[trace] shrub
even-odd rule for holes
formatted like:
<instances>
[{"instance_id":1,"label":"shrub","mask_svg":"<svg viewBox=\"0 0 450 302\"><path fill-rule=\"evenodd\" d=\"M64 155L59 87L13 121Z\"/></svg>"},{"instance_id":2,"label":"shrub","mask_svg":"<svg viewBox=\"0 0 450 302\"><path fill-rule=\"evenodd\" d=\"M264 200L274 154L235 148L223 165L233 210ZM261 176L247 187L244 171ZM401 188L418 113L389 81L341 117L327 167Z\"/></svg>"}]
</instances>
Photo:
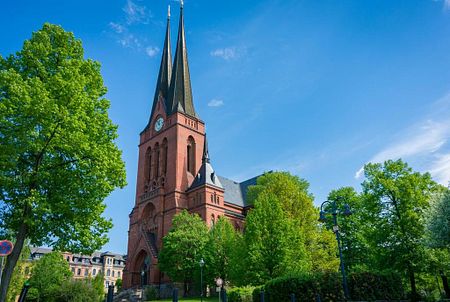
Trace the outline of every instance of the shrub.
<instances>
[{"instance_id":1,"label":"shrub","mask_svg":"<svg viewBox=\"0 0 450 302\"><path fill-rule=\"evenodd\" d=\"M298 301L315 301L318 295L320 295L323 301L340 301L344 299L341 286L341 280L339 274L335 273L320 274L309 274L286 276L274 279L266 283L264 287L266 301L271 302L289 302L291 294L294 293Z\"/></svg>"},{"instance_id":2,"label":"shrub","mask_svg":"<svg viewBox=\"0 0 450 302\"><path fill-rule=\"evenodd\" d=\"M248 286L246 287L237 287L229 289L227 293L228 293L228 301L231 302L252 302L252 296L254 289L254 287Z\"/></svg>"},{"instance_id":3,"label":"shrub","mask_svg":"<svg viewBox=\"0 0 450 302\"><path fill-rule=\"evenodd\" d=\"M382 300L391 300L404 299L405 297L404 291L402 285L402 278L397 274L377 274L366 272L362 272L358 273L353 273L348 276L348 280L350 296L353 300L363 300L367 301Z\"/></svg>"},{"instance_id":4,"label":"shrub","mask_svg":"<svg viewBox=\"0 0 450 302\"><path fill-rule=\"evenodd\" d=\"M145 289L144 294L145 300L148 301L153 301L157 299L158 298L158 294L156 289L152 286L147 286Z\"/></svg>"}]
</instances>

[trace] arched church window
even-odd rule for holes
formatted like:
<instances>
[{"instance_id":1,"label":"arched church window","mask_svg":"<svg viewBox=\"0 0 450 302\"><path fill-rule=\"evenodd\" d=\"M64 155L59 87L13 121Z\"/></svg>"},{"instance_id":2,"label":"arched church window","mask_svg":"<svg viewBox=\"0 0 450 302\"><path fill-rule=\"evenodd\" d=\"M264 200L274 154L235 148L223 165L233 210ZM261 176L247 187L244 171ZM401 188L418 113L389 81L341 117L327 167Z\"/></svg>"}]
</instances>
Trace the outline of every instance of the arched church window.
<instances>
[{"instance_id":1,"label":"arched church window","mask_svg":"<svg viewBox=\"0 0 450 302\"><path fill-rule=\"evenodd\" d=\"M163 153L162 158L163 162L162 165L162 174L165 175L167 171L167 165L168 149L168 145L167 140L165 137L162 144L162 149Z\"/></svg>"},{"instance_id":2,"label":"arched church window","mask_svg":"<svg viewBox=\"0 0 450 302\"><path fill-rule=\"evenodd\" d=\"M155 148L155 170L154 174L156 178L159 177L160 169L160 148L158 143L156 143Z\"/></svg>"},{"instance_id":3,"label":"arched church window","mask_svg":"<svg viewBox=\"0 0 450 302\"><path fill-rule=\"evenodd\" d=\"M150 147L149 147L146 152L145 159L144 176L147 183L150 179L151 181L152 163L152 151Z\"/></svg>"},{"instance_id":4,"label":"arched church window","mask_svg":"<svg viewBox=\"0 0 450 302\"><path fill-rule=\"evenodd\" d=\"M187 144L187 171L194 175L195 173L195 141L192 136L189 136Z\"/></svg>"},{"instance_id":5,"label":"arched church window","mask_svg":"<svg viewBox=\"0 0 450 302\"><path fill-rule=\"evenodd\" d=\"M215 217L213 213L211 216L211 225L214 226L215 222Z\"/></svg>"}]
</instances>

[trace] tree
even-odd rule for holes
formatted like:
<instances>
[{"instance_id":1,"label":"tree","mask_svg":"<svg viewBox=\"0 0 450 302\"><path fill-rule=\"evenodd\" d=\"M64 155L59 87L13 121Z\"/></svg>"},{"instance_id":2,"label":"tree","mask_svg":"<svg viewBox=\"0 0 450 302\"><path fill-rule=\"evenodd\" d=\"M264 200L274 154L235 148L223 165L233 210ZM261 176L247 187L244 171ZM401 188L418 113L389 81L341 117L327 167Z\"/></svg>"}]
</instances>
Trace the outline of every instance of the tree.
<instances>
[{"instance_id":1,"label":"tree","mask_svg":"<svg viewBox=\"0 0 450 302\"><path fill-rule=\"evenodd\" d=\"M450 191L446 189L434 195L431 201L431 205L429 210L427 214L427 219L426 221L429 238L430 245L434 247L442 248L446 247L446 248L450 249Z\"/></svg>"},{"instance_id":2,"label":"tree","mask_svg":"<svg viewBox=\"0 0 450 302\"><path fill-rule=\"evenodd\" d=\"M52 252L48 254L45 254L34 266L31 273L29 295L28 299L30 300L51 302L59 299L61 290L72 277L72 273L70 270L68 262L64 259L61 253L57 252Z\"/></svg>"},{"instance_id":3,"label":"tree","mask_svg":"<svg viewBox=\"0 0 450 302\"><path fill-rule=\"evenodd\" d=\"M190 288L189 284L193 281L195 274L199 269L199 263L205 253L205 248L208 241L208 228L202 219L196 214L189 214L185 209L181 212L173 217L172 227L168 234L163 239L163 245L158 258L158 262L159 268L169 276L174 282L183 282L185 295L189 292Z\"/></svg>"},{"instance_id":4,"label":"tree","mask_svg":"<svg viewBox=\"0 0 450 302\"><path fill-rule=\"evenodd\" d=\"M212 282L215 278L219 277L225 281L229 281L232 262L232 255L238 244L238 234L229 220L221 215L213 227L212 226L209 232L209 241L207 245L207 258L206 262L210 264L208 274L210 276L209 281Z\"/></svg>"},{"instance_id":5,"label":"tree","mask_svg":"<svg viewBox=\"0 0 450 302\"><path fill-rule=\"evenodd\" d=\"M450 271L450 192L448 189L444 189L434 195L431 199L430 207L426 214L426 222L427 234L426 243L432 250L430 251L431 255L431 259L430 264L432 271L439 271L439 274L442 280L442 284L447 298L450 298L450 288L447 275Z\"/></svg>"},{"instance_id":6,"label":"tree","mask_svg":"<svg viewBox=\"0 0 450 302\"><path fill-rule=\"evenodd\" d=\"M387 270L395 269L399 271L406 271L410 281L412 300L417 299L416 278L415 273L423 265L426 253L424 245L422 244L425 233L424 213L428 207L431 196L437 191L438 185L433 181L428 173L422 174L414 171L404 162L400 160L395 161L389 160L381 164L368 164L364 166L365 180L362 185L364 194L363 205L367 212L366 221L371 227L366 236L367 241L375 256L375 266Z\"/></svg>"},{"instance_id":7,"label":"tree","mask_svg":"<svg viewBox=\"0 0 450 302\"><path fill-rule=\"evenodd\" d=\"M9 302L15 302L17 297L20 293L23 287L26 280L27 270L29 270L31 265L28 260L30 253L30 249L28 245L25 245L22 251L17 264L14 270L11 281L8 291L6 301Z\"/></svg>"},{"instance_id":8,"label":"tree","mask_svg":"<svg viewBox=\"0 0 450 302\"><path fill-rule=\"evenodd\" d=\"M72 279L65 282L62 287L59 288L58 293L58 297L57 302L104 302L104 292L100 295L91 280L87 279L77 280Z\"/></svg>"},{"instance_id":9,"label":"tree","mask_svg":"<svg viewBox=\"0 0 450 302\"><path fill-rule=\"evenodd\" d=\"M293 237L291 226L284 216L281 204L273 194L261 193L253 203L254 207L247 216L244 237L247 251L246 260L244 264L247 268L246 280L248 284L257 285L263 284L271 279L278 277L285 273L288 251L291 248L289 239ZM304 249L304 246L298 246L299 249Z\"/></svg>"},{"instance_id":10,"label":"tree","mask_svg":"<svg viewBox=\"0 0 450 302\"><path fill-rule=\"evenodd\" d=\"M265 193L274 195L279 202L285 218L289 222L292 229L294 238L289 239L294 248L288 251L289 262L289 273L302 272L306 270L321 271L332 271L338 268L338 260L336 256L337 250L337 245L333 233L328 230L322 228L318 222L319 213L313 202L314 198L308 191L309 187L309 183L305 180L286 172L273 172L266 173L258 178L256 185L249 187L247 195L250 203L254 202L258 196Z\"/></svg>"},{"instance_id":11,"label":"tree","mask_svg":"<svg viewBox=\"0 0 450 302\"><path fill-rule=\"evenodd\" d=\"M100 72L100 63L84 58L82 43L72 33L66 32L59 26L46 23L25 42L22 50L6 58L0 57L0 230L11 232L16 240L12 253L8 256L1 281L0 302L4 302L8 286L25 240L29 239L34 246L47 245L59 250L89 253L107 243L106 233L112 226L111 220L101 217L106 205L102 202L114 189L125 185L125 170L120 151L114 141L117 137L117 128L108 118L109 101L104 98L106 91Z\"/></svg>"},{"instance_id":12,"label":"tree","mask_svg":"<svg viewBox=\"0 0 450 302\"><path fill-rule=\"evenodd\" d=\"M328 200L335 202L339 213L343 213L345 203L349 206L352 212L352 215L345 217L338 214L338 222L344 261L346 266L350 270L361 270L366 271L369 269L367 257L370 255L370 251L367 247L364 235L365 221L364 214L365 210L362 204L362 196L356 192L353 187L343 187L332 191L328 194ZM333 222L330 216L325 225L331 231L333 228ZM324 210L330 211L332 206L328 203Z\"/></svg>"}]
</instances>

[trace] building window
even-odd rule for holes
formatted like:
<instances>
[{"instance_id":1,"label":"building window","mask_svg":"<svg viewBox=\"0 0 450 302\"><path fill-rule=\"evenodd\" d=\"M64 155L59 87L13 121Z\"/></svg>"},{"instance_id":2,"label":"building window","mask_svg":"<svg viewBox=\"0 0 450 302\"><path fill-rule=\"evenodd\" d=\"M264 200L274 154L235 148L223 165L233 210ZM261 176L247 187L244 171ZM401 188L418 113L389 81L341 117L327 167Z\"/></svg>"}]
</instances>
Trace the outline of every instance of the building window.
<instances>
[{"instance_id":1,"label":"building window","mask_svg":"<svg viewBox=\"0 0 450 302\"><path fill-rule=\"evenodd\" d=\"M75 273L75 268L73 267L72 266L71 270L74 275Z\"/></svg>"},{"instance_id":2,"label":"building window","mask_svg":"<svg viewBox=\"0 0 450 302\"><path fill-rule=\"evenodd\" d=\"M82 269L78 268L77 273L77 275L81 275L81 270Z\"/></svg>"},{"instance_id":3,"label":"building window","mask_svg":"<svg viewBox=\"0 0 450 302\"><path fill-rule=\"evenodd\" d=\"M96 275L96 269L94 267L93 271L93 275Z\"/></svg>"},{"instance_id":4,"label":"building window","mask_svg":"<svg viewBox=\"0 0 450 302\"><path fill-rule=\"evenodd\" d=\"M195 173L195 142L192 136L189 136L187 144L187 171L194 175Z\"/></svg>"},{"instance_id":5,"label":"building window","mask_svg":"<svg viewBox=\"0 0 450 302\"><path fill-rule=\"evenodd\" d=\"M156 178L159 177L160 169L160 150L159 145L160 144L156 143L155 148L155 168L154 166L155 170L154 175Z\"/></svg>"},{"instance_id":6,"label":"building window","mask_svg":"<svg viewBox=\"0 0 450 302\"><path fill-rule=\"evenodd\" d=\"M151 180L152 174L152 151L150 147L149 147L146 152L145 159L144 175L147 182Z\"/></svg>"},{"instance_id":7,"label":"building window","mask_svg":"<svg viewBox=\"0 0 450 302\"><path fill-rule=\"evenodd\" d=\"M108 276L109 278L110 274L110 269L108 269L107 272L106 276Z\"/></svg>"},{"instance_id":8,"label":"building window","mask_svg":"<svg viewBox=\"0 0 450 302\"><path fill-rule=\"evenodd\" d=\"M163 154L162 159L163 160L162 167L162 174L165 175L167 171L167 165L168 149L168 145L166 137L163 141L162 146L162 150Z\"/></svg>"},{"instance_id":9,"label":"building window","mask_svg":"<svg viewBox=\"0 0 450 302\"><path fill-rule=\"evenodd\" d=\"M106 281L105 283L105 287L109 287L109 281Z\"/></svg>"},{"instance_id":10,"label":"building window","mask_svg":"<svg viewBox=\"0 0 450 302\"><path fill-rule=\"evenodd\" d=\"M85 271L84 276L88 276L88 272L89 273L87 268L86 270L85 268Z\"/></svg>"},{"instance_id":11,"label":"building window","mask_svg":"<svg viewBox=\"0 0 450 302\"><path fill-rule=\"evenodd\" d=\"M70 261L70 257L68 256L67 255L66 259L69 263Z\"/></svg>"},{"instance_id":12,"label":"building window","mask_svg":"<svg viewBox=\"0 0 450 302\"><path fill-rule=\"evenodd\" d=\"M112 270L112 277L115 277L115 272L116 271Z\"/></svg>"},{"instance_id":13,"label":"building window","mask_svg":"<svg viewBox=\"0 0 450 302\"><path fill-rule=\"evenodd\" d=\"M117 273L117 277L120 278L121 274L121 272L119 270Z\"/></svg>"},{"instance_id":14,"label":"building window","mask_svg":"<svg viewBox=\"0 0 450 302\"><path fill-rule=\"evenodd\" d=\"M214 226L215 222L215 217L213 213L211 216L211 225Z\"/></svg>"}]
</instances>

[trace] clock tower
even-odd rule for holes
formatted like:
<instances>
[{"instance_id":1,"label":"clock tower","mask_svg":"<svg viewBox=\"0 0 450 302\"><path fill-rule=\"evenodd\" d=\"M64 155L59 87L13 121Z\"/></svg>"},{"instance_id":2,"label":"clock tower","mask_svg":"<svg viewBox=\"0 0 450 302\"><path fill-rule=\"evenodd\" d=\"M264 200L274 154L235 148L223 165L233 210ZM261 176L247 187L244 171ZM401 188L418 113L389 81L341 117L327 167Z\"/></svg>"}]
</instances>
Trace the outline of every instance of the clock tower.
<instances>
[{"instance_id":1,"label":"clock tower","mask_svg":"<svg viewBox=\"0 0 450 302\"><path fill-rule=\"evenodd\" d=\"M205 125L196 112L194 106L189 69L184 26L183 5L181 8L175 56L172 64L170 37L170 10L168 16L166 34L156 88L148 123L140 135L138 166L135 201L133 208L129 216L130 221L129 228L127 261L123 276L123 285L124 289L150 284L158 284L170 282L167 276L160 272L157 267L159 252L162 246L162 239L171 229L173 216L184 210L197 214L211 227L220 216L228 217L237 229L241 230L247 207L245 200L246 187L256 182L256 178L239 183L217 175L211 165L205 133Z\"/></svg>"}]
</instances>

